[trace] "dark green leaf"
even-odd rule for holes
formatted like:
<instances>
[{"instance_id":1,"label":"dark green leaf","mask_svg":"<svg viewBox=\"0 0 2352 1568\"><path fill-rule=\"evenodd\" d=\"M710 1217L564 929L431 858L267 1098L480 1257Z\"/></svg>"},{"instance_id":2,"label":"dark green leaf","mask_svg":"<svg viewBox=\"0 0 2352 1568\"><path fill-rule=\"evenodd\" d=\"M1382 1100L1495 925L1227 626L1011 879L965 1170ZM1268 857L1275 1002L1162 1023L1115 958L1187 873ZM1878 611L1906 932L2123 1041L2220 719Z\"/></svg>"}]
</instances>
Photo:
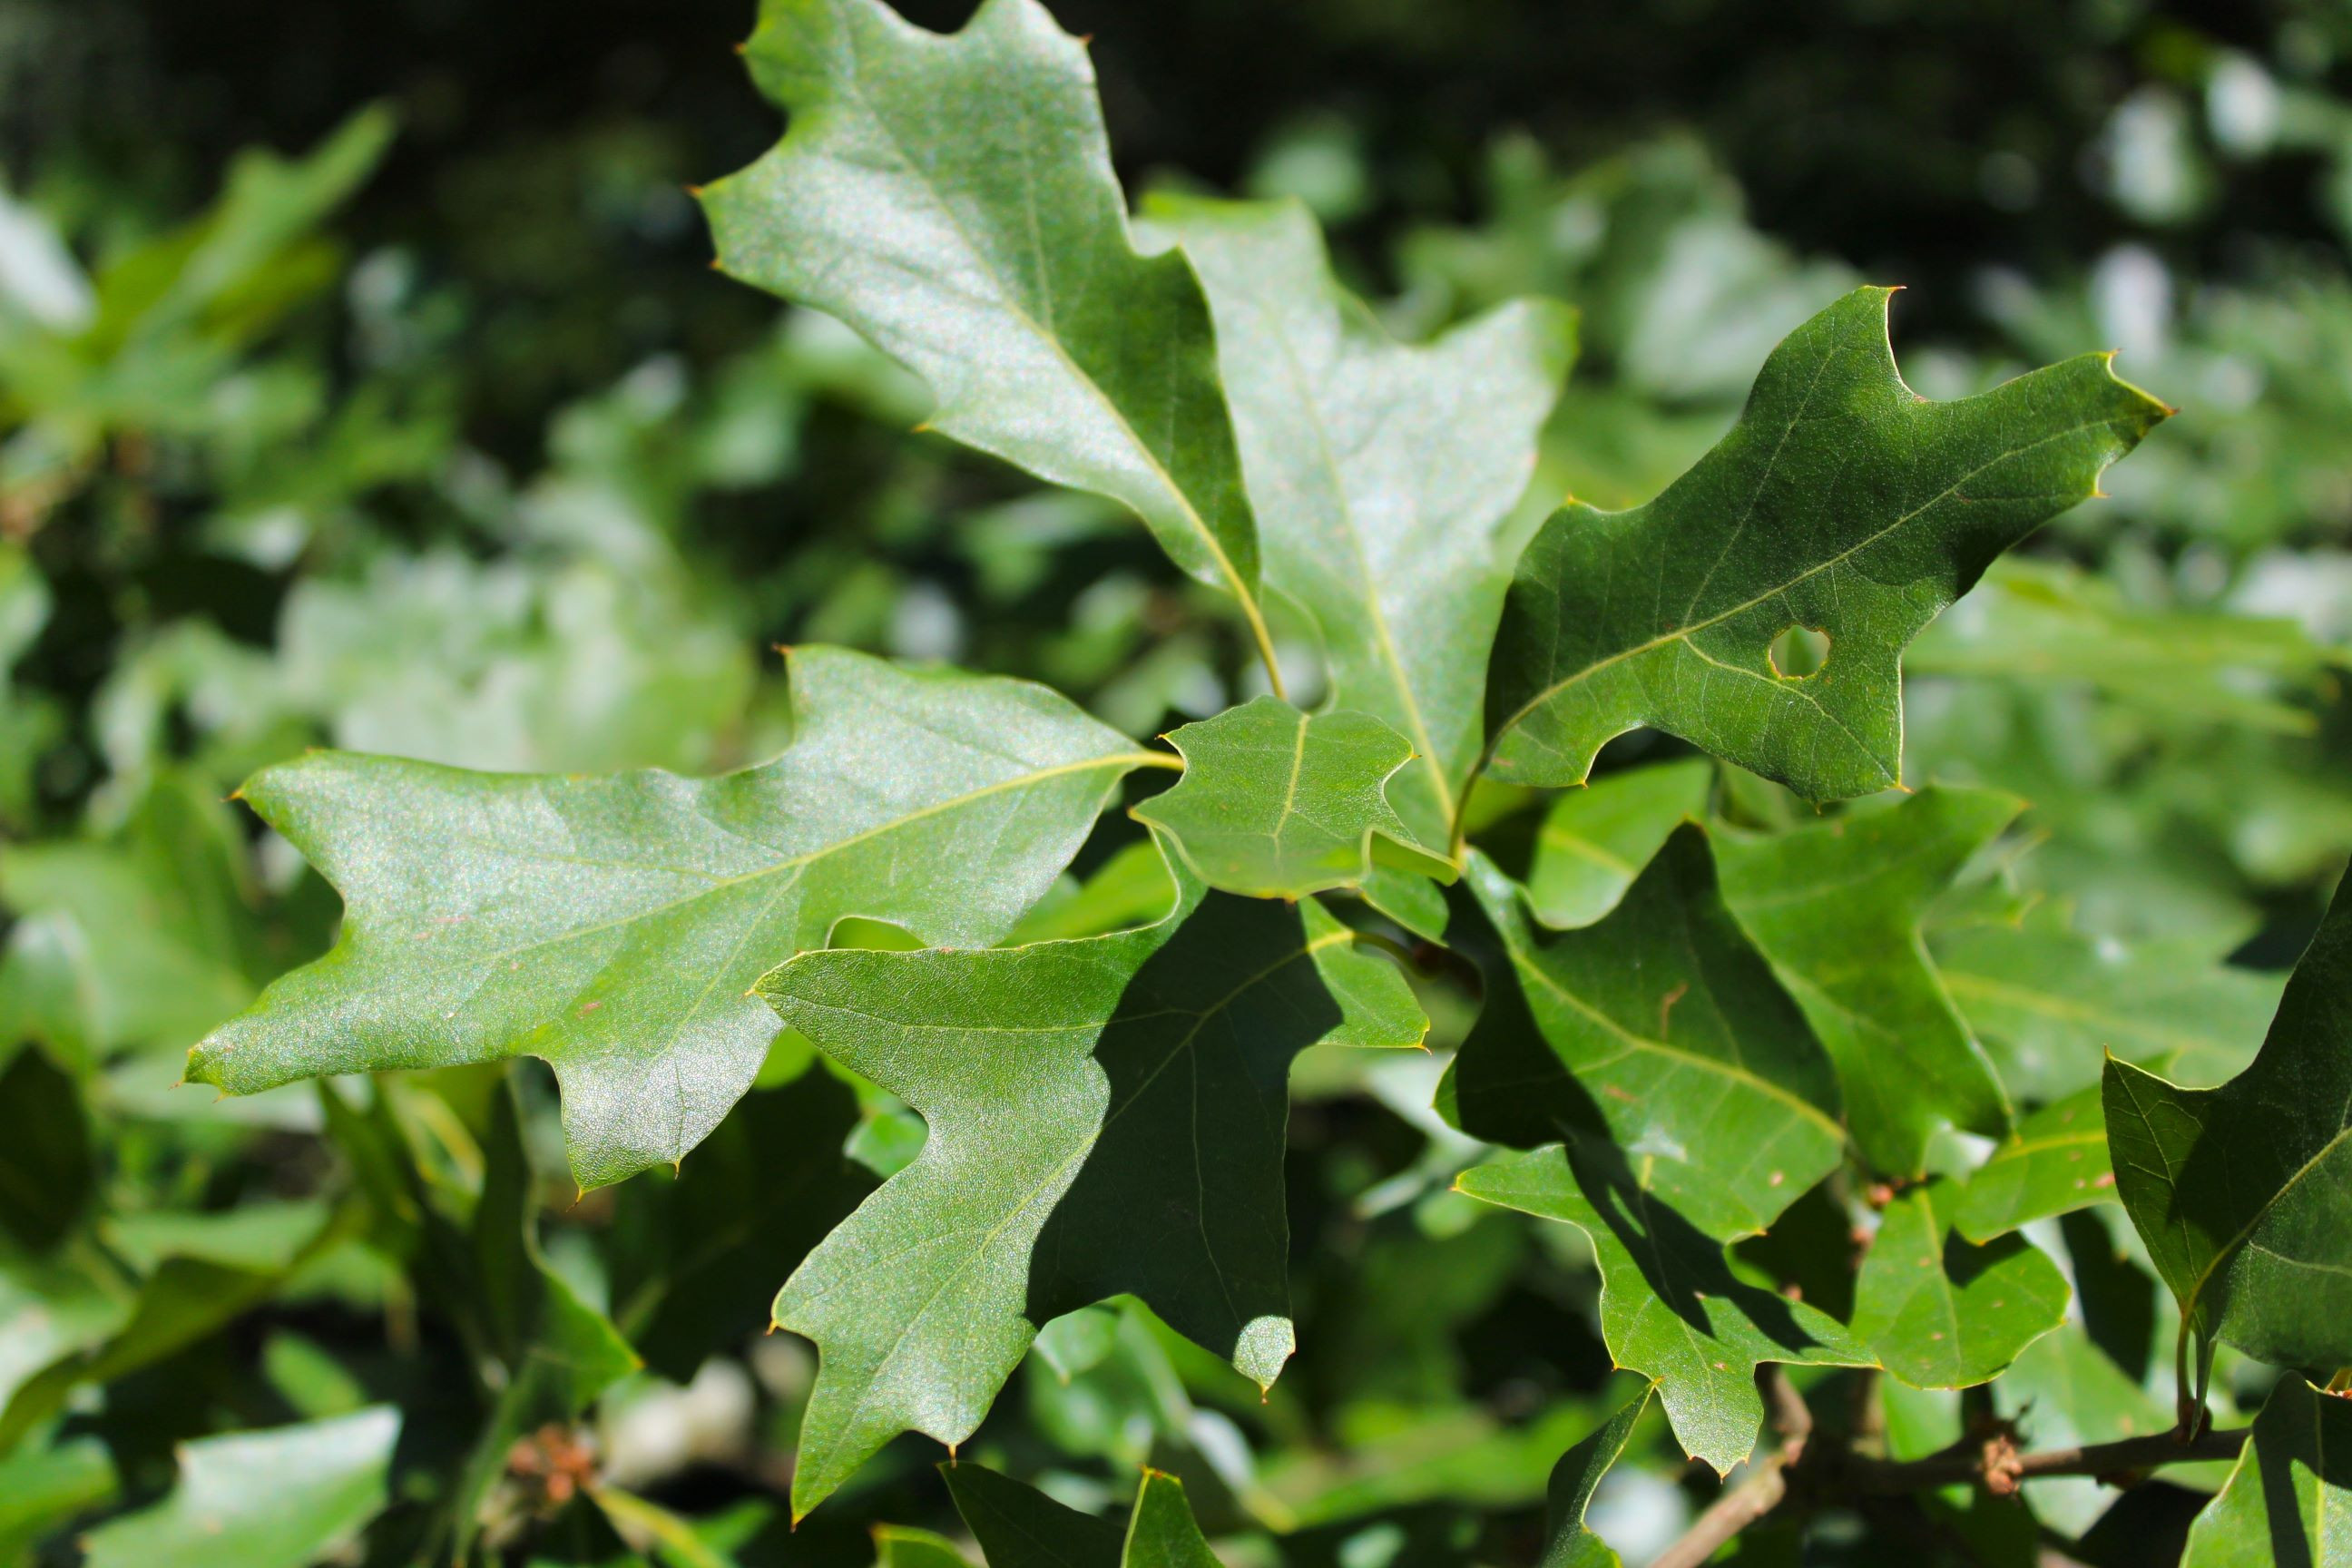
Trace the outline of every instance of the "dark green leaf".
<instances>
[{"instance_id":1,"label":"dark green leaf","mask_svg":"<svg viewBox=\"0 0 2352 1568\"><path fill-rule=\"evenodd\" d=\"M714 1346L737 1344L766 1326L779 1275L789 1271L870 1189L872 1183L843 1152L845 1141L858 1122L855 1094L830 1073L811 1070L782 1087L751 1091L676 1175L656 1170L620 1187L614 1194L610 1288L616 1322L654 1369L681 1384L688 1383Z\"/></svg>"},{"instance_id":2,"label":"dark green leaf","mask_svg":"<svg viewBox=\"0 0 2352 1568\"><path fill-rule=\"evenodd\" d=\"M1066 1508L1028 1486L973 1465L942 1466L959 1510L982 1547L987 1568L1222 1568L1195 1523L1181 1481L1171 1475L1146 1468L1124 1535L1115 1525Z\"/></svg>"},{"instance_id":3,"label":"dark green leaf","mask_svg":"<svg viewBox=\"0 0 2352 1568\"><path fill-rule=\"evenodd\" d=\"M1370 714L1344 710L1308 715L1269 695L1172 732L1166 738L1186 760L1184 776L1172 787L1133 809L1136 818L1159 828L1185 867L1213 888L1253 897L1297 899L1318 891L1360 886L1369 877L1376 856L1452 877L1451 868L1421 849L1389 804L1383 788L1413 754L1405 738Z\"/></svg>"},{"instance_id":4,"label":"dark green leaf","mask_svg":"<svg viewBox=\"0 0 2352 1568\"><path fill-rule=\"evenodd\" d=\"M1108 936L992 951L804 952L760 980L759 992L832 1058L915 1107L930 1127L923 1151L810 1256L778 1296L774 1321L817 1342L822 1367L803 1426L793 1505L803 1515L895 1434L915 1428L950 1444L968 1436L1043 1322L1123 1291L1140 1295L1167 1322L1269 1386L1292 1350L1281 1173L1289 1061L1316 1042L1412 1047L1427 1026L1399 970L1354 947L1349 931L1313 901L1293 906L1209 893L1183 878L1177 910L1155 926Z\"/></svg>"},{"instance_id":5,"label":"dark green leaf","mask_svg":"<svg viewBox=\"0 0 2352 1568\"><path fill-rule=\"evenodd\" d=\"M2070 1292L2065 1279L2051 1258L2019 1236L2004 1236L1981 1247L1951 1235L1951 1215L1958 1194L1950 1184L1940 1180L1907 1191L1888 1205L1856 1282L1853 1331L1868 1342L1887 1372L1916 1388L1950 1389L1985 1383L2002 1373L2027 1344L2057 1327L2064 1317Z\"/></svg>"},{"instance_id":6,"label":"dark green leaf","mask_svg":"<svg viewBox=\"0 0 2352 1568\"><path fill-rule=\"evenodd\" d=\"M1602 742L1640 723L1668 731L1816 800L1869 794L1900 781L1900 653L1923 626L1973 584L1998 553L2094 491L2098 472L2135 445L2168 410L2111 374L2106 356L2084 355L1958 402L1933 404L1912 394L1897 375L1885 330L1887 289L1859 289L1793 332L1764 364L1739 425L1654 502L1618 514L1572 505L1548 521L1517 566L1490 668L1487 709L1496 776L1509 782L1559 785L1581 782ZM1805 677L1782 676L1768 651L1792 626L1827 635L1827 665Z\"/></svg>"},{"instance_id":7,"label":"dark green leaf","mask_svg":"<svg viewBox=\"0 0 2352 1568\"><path fill-rule=\"evenodd\" d=\"M1958 1230L1972 1240L1983 1242L2032 1221L2113 1199L2115 1186L2098 1089L2094 1087L2046 1107L2021 1120L2016 1130L1969 1179L1953 1218Z\"/></svg>"},{"instance_id":8,"label":"dark green leaf","mask_svg":"<svg viewBox=\"0 0 2352 1568\"><path fill-rule=\"evenodd\" d=\"M940 1467L959 1513L980 1545L988 1568L1118 1568L1124 1538L1116 1525L1065 1506L1034 1489L980 1466L952 1463Z\"/></svg>"},{"instance_id":9,"label":"dark green leaf","mask_svg":"<svg viewBox=\"0 0 2352 1568\"><path fill-rule=\"evenodd\" d=\"M1544 1149L1466 1171L1457 1189L1480 1200L1574 1226L1591 1239L1601 1276L1601 1317L1603 1338L1616 1364L1654 1379L1675 1434L1686 1453L1726 1473L1750 1453L1765 1412L1754 1381L1757 1365L1766 1362L1860 1366L1876 1364L1871 1353L1846 1328L1815 1309L1739 1280L1730 1270L1721 1240L1706 1234L1642 1184L1649 1161L1629 1165L1613 1149L1578 1145Z\"/></svg>"},{"instance_id":10,"label":"dark green leaf","mask_svg":"<svg viewBox=\"0 0 2352 1568\"><path fill-rule=\"evenodd\" d=\"M2000 1083L1937 979L1920 932L1921 915L1967 863L2016 816L2023 803L1992 792L1928 788L1884 811L1854 813L1799 831L1758 839L1725 834L1716 846L1726 900L1797 1000L1836 1065L1852 1135L1865 1162L1885 1174L1909 1179L1922 1173L1929 1138L1944 1124L1991 1137L2007 1132L2011 1114Z\"/></svg>"},{"instance_id":11,"label":"dark green leaf","mask_svg":"<svg viewBox=\"0 0 2352 1568\"><path fill-rule=\"evenodd\" d=\"M1572 354L1573 319L1549 300L1507 303L1422 348L1391 342L1365 308L1336 286L1314 220L1298 205L1155 195L1144 210L1179 237L1208 291L1245 474L1256 511L1267 583L1309 609L1321 627L1336 703L1373 714L1410 740L1414 760L1390 783L1390 800L1422 845L1444 847L1478 751L1486 662L1507 578L1496 559L1498 529L1529 480L1539 431Z\"/></svg>"},{"instance_id":12,"label":"dark green leaf","mask_svg":"<svg viewBox=\"0 0 2352 1568\"><path fill-rule=\"evenodd\" d=\"M26 1247L39 1252L56 1245L70 1231L89 1203L95 1178L89 1124L76 1082L37 1048L22 1048L0 1073L0 1226Z\"/></svg>"},{"instance_id":13,"label":"dark green leaf","mask_svg":"<svg viewBox=\"0 0 2352 1568\"><path fill-rule=\"evenodd\" d=\"M1655 1392L1654 1385L1613 1415L1564 1454L1553 1472L1547 1489L1547 1543L1538 1568L1622 1568L1619 1554L1586 1527L1586 1513L1599 1483L1625 1450L1642 1416L1646 1414Z\"/></svg>"},{"instance_id":14,"label":"dark green leaf","mask_svg":"<svg viewBox=\"0 0 2352 1568\"><path fill-rule=\"evenodd\" d=\"M1616 773L1559 796L1539 830L1527 888L1528 902L1539 921L1555 929L1576 929L1591 924L1611 911L1682 820L1704 816L1716 771L1713 764L1700 758Z\"/></svg>"},{"instance_id":15,"label":"dark green leaf","mask_svg":"<svg viewBox=\"0 0 2352 1568\"><path fill-rule=\"evenodd\" d=\"M772 764L706 781L652 772L604 778L484 774L378 758L323 752L261 773L245 792L257 809L309 856L346 898L344 935L330 956L276 983L251 1011L217 1030L193 1051L187 1076L242 1094L310 1075L541 1056L556 1066L575 1178L586 1188L683 1158L748 1089L777 1030L773 1015L747 991L752 980L791 952L823 946L836 921L852 915L900 923L928 942L981 946L1000 940L1061 870L1121 774L1150 757L1045 689L1007 679L908 671L844 650L807 649L791 657L797 728L793 746Z\"/></svg>"},{"instance_id":16,"label":"dark green leaf","mask_svg":"<svg viewBox=\"0 0 2352 1568\"><path fill-rule=\"evenodd\" d=\"M339 1240L331 1226L314 1237L284 1267L251 1268L184 1256L168 1257L141 1288L127 1315L121 1305L85 1286L69 1293L73 1314L60 1326L72 1331L32 1335L32 1344L47 1350L41 1359L20 1362L19 1377L0 1413L0 1451L64 1407L70 1391L84 1384L102 1384L153 1364L211 1335L275 1293L295 1268ZM31 1311L53 1319L57 1309L45 1293L35 1297ZM10 1384L5 1366L0 1365L0 1387ZM0 1300L9 1288L6 1277L0 1274Z\"/></svg>"},{"instance_id":17,"label":"dark green leaf","mask_svg":"<svg viewBox=\"0 0 2352 1568\"><path fill-rule=\"evenodd\" d=\"M2245 1071L2216 1089L2186 1089L2115 1058L2107 1062L2103 1096L2118 1195L2181 1308L2184 1323L2209 1345L2221 1340L2273 1364L2331 1369L2352 1363L2352 878L2347 878L2289 983L2262 1050Z\"/></svg>"},{"instance_id":18,"label":"dark green leaf","mask_svg":"<svg viewBox=\"0 0 2352 1568\"><path fill-rule=\"evenodd\" d=\"M2289 1374L2274 1385L2226 1483L2192 1526L2179 1568L2342 1568L2352 1560L2352 1531L2346 1523L2352 1511L2352 1403Z\"/></svg>"},{"instance_id":19,"label":"dark green leaf","mask_svg":"<svg viewBox=\"0 0 2352 1568\"><path fill-rule=\"evenodd\" d=\"M961 32L942 37L909 25L877 0L767 0L745 54L761 89L792 116L786 138L761 160L703 195L723 268L735 277L839 317L931 384L936 428L1056 482L1108 495L1135 510L1184 571L1237 595L1262 647L1271 648L1258 604L1258 544L1218 366L1209 309L1192 266L1178 253L1139 257L1129 233L1086 49L1033 0L986 0Z\"/></svg>"},{"instance_id":20,"label":"dark green leaf","mask_svg":"<svg viewBox=\"0 0 2352 1568\"><path fill-rule=\"evenodd\" d=\"M1473 1135L1605 1130L1648 1169L1644 1183L1717 1241L1764 1229L1774 1216L1839 1163L1844 1138L1832 1066L1801 1013L1723 904L1706 832L1694 825L1678 829L1609 917L1585 930L1545 936L1527 922L1518 887L1480 854L1471 853L1465 878L1500 937L1517 981L1515 1001L1505 976L1489 976L1487 1005L1497 1016L1465 1043L1449 1076L1453 1110ZM1503 1021L1522 1007L1549 1054L1530 1048Z\"/></svg>"},{"instance_id":21,"label":"dark green leaf","mask_svg":"<svg viewBox=\"0 0 2352 1568\"><path fill-rule=\"evenodd\" d=\"M399 1413L386 1405L329 1420L201 1439L182 1447L180 1484L163 1502L102 1525L87 1536L89 1568L302 1568L340 1552L386 1504L394 1448L402 1424Z\"/></svg>"}]
</instances>

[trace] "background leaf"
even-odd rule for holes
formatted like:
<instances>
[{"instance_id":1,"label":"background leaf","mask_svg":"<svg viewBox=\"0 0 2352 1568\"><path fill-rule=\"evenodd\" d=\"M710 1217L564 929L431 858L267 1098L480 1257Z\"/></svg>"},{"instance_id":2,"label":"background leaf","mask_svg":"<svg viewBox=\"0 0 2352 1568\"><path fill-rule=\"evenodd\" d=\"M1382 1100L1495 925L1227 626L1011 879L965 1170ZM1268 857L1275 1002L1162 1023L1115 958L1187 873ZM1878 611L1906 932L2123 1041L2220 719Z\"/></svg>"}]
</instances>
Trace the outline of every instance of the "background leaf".
<instances>
[{"instance_id":1,"label":"background leaf","mask_svg":"<svg viewBox=\"0 0 2352 1568\"><path fill-rule=\"evenodd\" d=\"M303 1568L344 1548L387 1502L394 1447L401 1427L400 1414L388 1406L377 1406L323 1421L208 1438L189 1444L182 1452L180 1484L163 1502L100 1526L86 1538L91 1568L192 1568L234 1561L241 1568Z\"/></svg>"}]
</instances>

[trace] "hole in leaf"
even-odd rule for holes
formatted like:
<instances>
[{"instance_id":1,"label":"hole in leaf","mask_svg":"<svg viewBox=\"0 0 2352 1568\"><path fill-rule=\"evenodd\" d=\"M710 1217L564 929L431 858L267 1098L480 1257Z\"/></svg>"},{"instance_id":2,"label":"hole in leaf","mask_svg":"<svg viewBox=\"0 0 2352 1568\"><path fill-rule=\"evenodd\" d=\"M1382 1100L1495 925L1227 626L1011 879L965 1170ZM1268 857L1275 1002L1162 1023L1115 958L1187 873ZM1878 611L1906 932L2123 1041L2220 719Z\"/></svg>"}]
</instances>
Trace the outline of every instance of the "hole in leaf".
<instances>
[{"instance_id":1,"label":"hole in leaf","mask_svg":"<svg viewBox=\"0 0 2352 1568\"><path fill-rule=\"evenodd\" d=\"M1825 632L1800 626L1791 626L1777 636L1768 647L1767 654L1776 675L1784 679L1802 679L1816 674L1828 661L1832 641Z\"/></svg>"}]
</instances>

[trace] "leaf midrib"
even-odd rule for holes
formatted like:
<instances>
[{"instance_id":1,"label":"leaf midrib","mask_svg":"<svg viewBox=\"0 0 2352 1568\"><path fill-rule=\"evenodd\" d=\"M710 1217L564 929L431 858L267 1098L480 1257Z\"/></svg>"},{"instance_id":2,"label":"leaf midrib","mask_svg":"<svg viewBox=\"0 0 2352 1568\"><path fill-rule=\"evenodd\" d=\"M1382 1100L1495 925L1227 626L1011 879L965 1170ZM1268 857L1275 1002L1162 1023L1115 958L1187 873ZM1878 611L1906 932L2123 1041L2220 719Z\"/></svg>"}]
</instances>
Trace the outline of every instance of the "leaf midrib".
<instances>
[{"instance_id":1,"label":"leaf midrib","mask_svg":"<svg viewBox=\"0 0 2352 1568\"><path fill-rule=\"evenodd\" d=\"M426 973L441 973L505 960L650 920L780 873L799 871L823 858L995 795L1100 768L1165 765L1167 759L1160 753L1139 752L1117 753L1054 766L1001 781L916 810L815 849L729 877L712 879L709 886L676 899L511 947L483 953L461 953L447 963L418 965ZM601 861L572 857L543 857L515 854L518 860L561 859L565 863L617 871L672 868L648 867L627 861Z\"/></svg>"},{"instance_id":2,"label":"leaf midrib","mask_svg":"<svg viewBox=\"0 0 2352 1568\"><path fill-rule=\"evenodd\" d=\"M1265 654L1270 681L1280 695L1283 679L1272 654L1271 639L1254 587L1246 582L1199 510L1107 391L1074 359L1060 339L1027 310L991 264L987 250L980 246L924 168L908 153L889 117L879 112L866 90L862 59L856 59L845 85L848 94L886 138L903 172L911 176L962 242L978 270L995 286L1001 308L1043 342L1113 421L1177 506L1185 523L1199 537L1240 604L1258 646ZM854 23L840 29L853 57L860 53ZM1128 258L1143 266L1150 262L1127 244ZM1045 290L1050 308L1051 291Z\"/></svg>"}]
</instances>

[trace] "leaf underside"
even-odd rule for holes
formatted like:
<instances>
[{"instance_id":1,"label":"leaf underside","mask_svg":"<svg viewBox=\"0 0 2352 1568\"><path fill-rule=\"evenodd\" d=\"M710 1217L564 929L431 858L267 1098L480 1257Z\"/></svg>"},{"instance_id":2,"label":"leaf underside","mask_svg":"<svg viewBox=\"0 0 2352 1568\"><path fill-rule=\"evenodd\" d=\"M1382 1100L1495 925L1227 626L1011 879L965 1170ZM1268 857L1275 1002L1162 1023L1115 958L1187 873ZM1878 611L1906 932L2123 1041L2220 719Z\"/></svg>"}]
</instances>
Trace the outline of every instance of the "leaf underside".
<instances>
[{"instance_id":1,"label":"leaf underside","mask_svg":"<svg viewBox=\"0 0 2352 1568\"><path fill-rule=\"evenodd\" d=\"M1033 0L985 0L961 32L944 37L908 24L877 0L766 0L744 55L761 89L792 116L786 137L760 161L702 193L722 268L736 278L838 317L928 382L937 399L932 426L1052 481L1109 496L1135 510L1181 569L1238 595L1263 644L1256 532L1218 369L1210 310L1191 264L1179 253L1140 256L1130 237L1085 47Z\"/></svg>"}]
</instances>

